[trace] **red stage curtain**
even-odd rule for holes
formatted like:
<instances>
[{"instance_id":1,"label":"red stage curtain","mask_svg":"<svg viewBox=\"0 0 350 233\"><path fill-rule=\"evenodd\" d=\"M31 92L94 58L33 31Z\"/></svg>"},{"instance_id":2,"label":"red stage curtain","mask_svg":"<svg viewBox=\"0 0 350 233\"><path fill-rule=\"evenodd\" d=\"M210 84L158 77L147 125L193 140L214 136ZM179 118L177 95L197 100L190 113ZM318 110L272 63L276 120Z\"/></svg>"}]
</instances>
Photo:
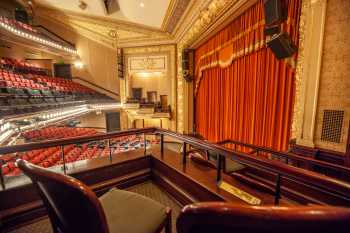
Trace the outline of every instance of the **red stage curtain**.
<instances>
[{"instance_id":1,"label":"red stage curtain","mask_svg":"<svg viewBox=\"0 0 350 233\"><path fill-rule=\"evenodd\" d=\"M196 64L195 95L196 132L209 140L216 142L221 140L230 139L267 147L282 151L287 149L290 132L294 93L294 73L293 62L277 60L272 52L265 45L263 13L263 1L261 0L217 34L198 48L195 55ZM288 8L288 19L283 25L283 30L288 32L297 45L298 39L298 24L301 4L299 0L287 0Z\"/></svg>"}]
</instances>

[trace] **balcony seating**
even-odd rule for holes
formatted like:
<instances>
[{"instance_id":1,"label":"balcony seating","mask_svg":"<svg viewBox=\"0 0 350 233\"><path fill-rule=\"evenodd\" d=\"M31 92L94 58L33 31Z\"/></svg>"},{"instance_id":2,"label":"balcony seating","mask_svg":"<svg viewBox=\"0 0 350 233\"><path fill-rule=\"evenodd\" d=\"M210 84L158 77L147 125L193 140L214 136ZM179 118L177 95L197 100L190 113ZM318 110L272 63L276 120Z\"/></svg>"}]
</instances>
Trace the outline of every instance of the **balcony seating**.
<instances>
[{"instance_id":1,"label":"balcony seating","mask_svg":"<svg viewBox=\"0 0 350 233\"><path fill-rule=\"evenodd\" d=\"M99 198L97 198L94 192L87 186L76 179L46 170L28 163L23 160L18 160L17 165L25 174L29 176L40 194L48 213L54 232L94 233L112 233L116 232L133 233L148 233L161 232L164 227L166 233L171 233L171 212L170 208L164 206L159 203L152 200L141 195L130 192L116 189L111 190ZM64 190L64 195L61 191Z\"/></svg>"},{"instance_id":2,"label":"balcony seating","mask_svg":"<svg viewBox=\"0 0 350 233\"><path fill-rule=\"evenodd\" d=\"M2 58L0 64L0 117L15 114L20 114L24 113L50 109L62 106L73 105L77 101L101 102L113 101L110 97L96 92L93 90L78 83L66 79L47 76L48 70L42 69L31 65L24 61L8 58Z\"/></svg>"},{"instance_id":3,"label":"balcony seating","mask_svg":"<svg viewBox=\"0 0 350 233\"><path fill-rule=\"evenodd\" d=\"M212 202L210 203L198 203L184 207L179 216L176 224L178 233L210 233L214 232L221 233L231 233L235 232L254 233L293 233L297 232L318 233L323 232L344 233L349 231L350 211L348 208L333 207L328 206L286 207L256 206L240 206L228 203L218 202Z\"/></svg>"}]
</instances>

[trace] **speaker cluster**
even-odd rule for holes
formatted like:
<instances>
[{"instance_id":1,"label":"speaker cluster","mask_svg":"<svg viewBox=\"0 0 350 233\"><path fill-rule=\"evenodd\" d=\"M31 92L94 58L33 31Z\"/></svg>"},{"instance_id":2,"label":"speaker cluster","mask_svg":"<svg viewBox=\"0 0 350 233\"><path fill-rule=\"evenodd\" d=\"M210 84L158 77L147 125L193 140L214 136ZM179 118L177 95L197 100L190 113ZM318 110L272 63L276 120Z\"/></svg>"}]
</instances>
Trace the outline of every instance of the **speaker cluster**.
<instances>
[{"instance_id":1,"label":"speaker cluster","mask_svg":"<svg viewBox=\"0 0 350 233\"><path fill-rule=\"evenodd\" d=\"M281 31L281 25L287 18L287 12L288 10L284 0L264 0L265 25L264 33L269 38L267 42L267 46L272 50L275 55L277 59L283 59L292 56L297 50L296 46L293 43L288 33Z\"/></svg>"},{"instance_id":2,"label":"speaker cluster","mask_svg":"<svg viewBox=\"0 0 350 233\"><path fill-rule=\"evenodd\" d=\"M182 52L182 73L185 80L189 82L193 80L194 72L194 49L184 49Z\"/></svg>"}]
</instances>

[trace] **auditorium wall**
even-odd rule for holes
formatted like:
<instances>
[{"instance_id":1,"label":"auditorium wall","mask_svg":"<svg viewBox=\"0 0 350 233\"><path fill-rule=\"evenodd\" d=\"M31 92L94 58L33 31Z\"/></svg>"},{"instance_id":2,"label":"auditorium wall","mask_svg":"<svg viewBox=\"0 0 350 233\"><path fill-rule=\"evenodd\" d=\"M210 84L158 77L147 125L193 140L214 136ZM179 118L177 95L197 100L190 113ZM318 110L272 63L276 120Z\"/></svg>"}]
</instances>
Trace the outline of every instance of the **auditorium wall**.
<instances>
[{"instance_id":1,"label":"auditorium wall","mask_svg":"<svg viewBox=\"0 0 350 233\"><path fill-rule=\"evenodd\" d=\"M345 153L347 140L350 117L350 45L349 41L350 35L350 0L327 0L326 19L324 35L324 39L321 70L319 88L319 95L316 119L315 140L315 145L318 147L337 151ZM344 110L345 112L340 143L334 143L326 142L321 140L323 113L325 109L336 110Z\"/></svg>"},{"instance_id":2,"label":"auditorium wall","mask_svg":"<svg viewBox=\"0 0 350 233\"><path fill-rule=\"evenodd\" d=\"M117 75L117 51L113 49L107 47L89 39L79 34L70 27L64 26L40 17L35 17L36 23L42 25L63 38L75 44L78 52L79 58L84 65L83 69L78 69L73 66L72 69L72 75L75 76L81 77L91 82L108 90L119 93L119 81Z\"/></svg>"},{"instance_id":3,"label":"auditorium wall","mask_svg":"<svg viewBox=\"0 0 350 233\"><path fill-rule=\"evenodd\" d=\"M82 116L77 119L81 122L77 125L80 127L88 127L88 128L92 127L101 132L106 132L106 122L105 113L98 113L93 112Z\"/></svg>"}]
</instances>

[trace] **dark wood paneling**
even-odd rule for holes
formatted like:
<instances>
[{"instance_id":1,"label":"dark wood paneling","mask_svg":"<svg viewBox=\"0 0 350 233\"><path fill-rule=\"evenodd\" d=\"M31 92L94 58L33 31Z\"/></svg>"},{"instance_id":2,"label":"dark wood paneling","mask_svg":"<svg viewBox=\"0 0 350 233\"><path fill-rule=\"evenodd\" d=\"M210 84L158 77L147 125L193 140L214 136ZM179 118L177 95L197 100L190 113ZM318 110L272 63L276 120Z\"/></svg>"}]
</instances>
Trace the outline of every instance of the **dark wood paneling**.
<instances>
[{"instance_id":1,"label":"dark wood paneling","mask_svg":"<svg viewBox=\"0 0 350 233\"><path fill-rule=\"evenodd\" d=\"M233 202L241 204L247 204L246 202L221 189L217 185L216 176L217 174L215 169L201 165L187 158L185 166L182 162L182 158L181 154L164 148L164 155L162 156L158 147L154 147L152 150L152 170L154 170L168 179L177 186L190 195L195 199L199 201L224 201ZM226 182L262 200L262 204L274 204L274 196L263 191L251 187L228 175L223 173L221 178ZM282 200L280 205L290 205L286 201Z\"/></svg>"},{"instance_id":2,"label":"dark wood paneling","mask_svg":"<svg viewBox=\"0 0 350 233\"><path fill-rule=\"evenodd\" d=\"M185 191L184 191L182 187L180 187L171 181L165 176L161 173L159 172L155 169L152 170L152 175L151 177L152 181L162 188L173 197L182 205L185 205L197 202L199 201L191 195Z\"/></svg>"},{"instance_id":3,"label":"dark wood paneling","mask_svg":"<svg viewBox=\"0 0 350 233\"><path fill-rule=\"evenodd\" d=\"M337 164L342 165L344 165L344 160L345 154L338 152L333 151L319 148L314 148L293 144L295 145L291 145L291 150L293 153L307 157L310 157L315 159L319 159L319 160Z\"/></svg>"}]
</instances>

